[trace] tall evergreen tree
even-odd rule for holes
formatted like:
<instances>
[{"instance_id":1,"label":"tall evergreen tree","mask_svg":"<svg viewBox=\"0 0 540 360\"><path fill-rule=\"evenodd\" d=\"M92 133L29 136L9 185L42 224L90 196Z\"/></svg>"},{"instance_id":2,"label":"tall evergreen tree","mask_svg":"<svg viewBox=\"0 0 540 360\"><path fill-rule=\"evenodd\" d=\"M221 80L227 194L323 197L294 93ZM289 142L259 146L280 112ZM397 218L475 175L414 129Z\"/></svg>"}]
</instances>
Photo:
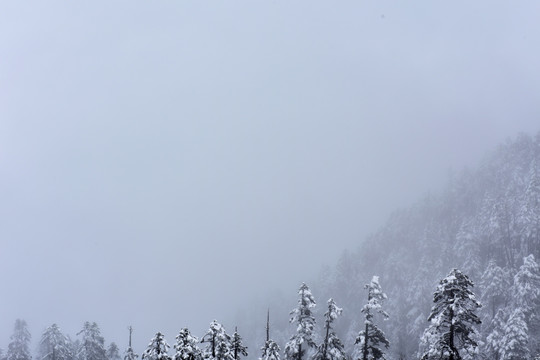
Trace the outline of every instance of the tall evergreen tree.
<instances>
[{"instance_id":1,"label":"tall evergreen tree","mask_svg":"<svg viewBox=\"0 0 540 360\"><path fill-rule=\"evenodd\" d=\"M370 360L385 359L383 346L386 350L389 346L389 342L382 330L374 323L374 318L376 314L380 314L384 319L388 319L388 315L382 308L382 304L387 298L380 286L378 276L373 276L371 283L364 286L368 291L368 301L361 311L364 315L365 319L364 324L364 329L359 334L355 342L355 343L359 345L363 360Z\"/></svg>"},{"instance_id":2,"label":"tall evergreen tree","mask_svg":"<svg viewBox=\"0 0 540 360\"><path fill-rule=\"evenodd\" d=\"M132 347L132 335L133 329L131 326L128 328L129 332L129 338L128 347L125 352L124 356L124 360L135 360L139 357L138 356L134 351Z\"/></svg>"},{"instance_id":3,"label":"tall evergreen tree","mask_svg":"<svg viewBox=\"0 0 540 360\"><path fill-rule=\"evenodd\" d=\"M501 358L502 350L502 342L505 334L505 330L507 315L505 309L499 309L495 316L491 322L490 330L486 337L485 352L489 359L498 360L503 359Z\"/></svg>"},{"instance_id":4,"label":"tall evergreen tree","mask_svg":"<svg viewBox=\"0 0 540 360\"><path fill-rule=\"evenodd\" d=\"M234 360L238 360L241 355L244 356L248 356L247 349L247 347L243 345L241 336L239 335L237 331L237 327L235 327L235 331L233 335L231 344L231 348L233 355Z\"/></svg>"},{"instance_id":5,"label":"tall evergreen tree","mask_svg":"<svg viewBox=\"0 0 540 360\"><path fill-rule=\"evenodd\" d=\"M82 335L82 339L79 350L77 356L79 360L107 360L104 338L101 335L99 327L96 323L85 322L83 325L83 329L76 334L78 335Z\"/></svg>"},{"instance_id":6,"label":"tall evergreen tree","mask_svg":"<svg viewBox=\"0 0 540 360\"><path fill-rule=\"evenodd\" d=\"M267 314L266 331L266 340L264 346L261 348L262 352L262 356L258 360L280 360L280 354L279 354L281 350L275 341L270 339L270 313L268 308Z\"/></svg>"},{"instance_id":7,"label":"tall evergreen tree","mask_svg":"<svg viewBox=\"0 0 540 360\"><path fill-rule=\"evenodd\" d=\"M476 313L481 306L471 289L474 285L472 281L458 270L454 268L448 276L441 280L434 294L434 305L428 318L430 325L424 334L424 343L428 346L421 359L462 360L460 350L467 352L473 351L478 345L475 339L475 331L473 326L482 323Z\"/></svg>"},{"instance_id":8,"label":"tall evergreen tree","mask_svg":"<svg viewBox=\"0 0 540 360\"><path fill-rule=\"evenodd\" d=\"M142 355L141 360L171 360L171 358L168 354L168 350L170 346L166 341L163 334L159 331L152 339L147 348Z\"/></svg>"},{"instance_id":9,"label":"tall evergreen tree","mask_svg":"<svg viewBox=\"0 0 540 360\"><path fill-rule=\"evenodd\" d=\"M7 356L7 360L31 360L31 356L29 348L31 336L27 328L26 320L18 319L15 322L14 329L13 333L11 337L11 341L8 346Z\"/></svg>"},{"instance_id":10,"label":"tall evergreen tree","mask_svg":"<svg viewBox=\"0 0 540 360\"><path fill-rule=\"evenodd\" d=\"M221 360L229 360L233 358L233 355L231 351L231 339L221 324L220 324L215 320L210 324L210 328L201 340L201 343L209 343L203 353L204 358L210 359Z\"/></svg>"},{"instance_id":11,"label":"tall evergreen tree","mask_svg":"<svg viewBox=\"0 0 540 360\"><path fill-rule=\"evenodd\" d=\"M514 277L514 284L512 290L514 300L512 305L516 309L520 309L523 313L527 324L529 340L528 341L530 352L534 354L540 353L540 289L540 267L532 254L523 258L523 263Z\"/></svg>"},{"instance_id":12,"label":"tall evergreen tree","mask_svg":"<svg viewBox=\"0 0 540 360\"><path fill-rule=\"evenodd\" d=\"M520 306L526 315L532 315L533 310L539 305L540 295L540 267L532 254L523 259L523 263L514 277L514 287L513 291L515 295L515 305Z\"/></svg>"},{"instance_id":13,"label":"tall evergreen tree","mask_svg":"<svg viewBox=\"0 0 540 360\"><path fill-rule=\"evenodd\" d=\"M342 360L346 359L344 347L341 341L337 336L331 324L342 314L342 309L337 306L334 300L331 298L327 301L328 309L324 315L325 319L325 337L323 343L319 346L318 350L313 359L316 360Z\"/></svg>"},{"instance_id":14,"label":"tall evergreen tree","mask_svg":"<svg viewBox=\"0 0 540 360\"><path fill-rule=\"evenodd\" d=\"M521 360L528 359L530 354L528 346L529 338L527 325L525 319L525 315L522 310L518 308L511 314L506 324L504 336L503 335L501 346L501 358L505 360Z\"/></svg>"},{"instance_id":15,"label":"tall evergreen tree","mask_svg":"<svg viewBox=\"0 0 540 360\"><path fill-rule=\"evenodd\" d=\"M174 345L175 353L174 360L202 360L202 353L198 346L198 341L197 337L192 336L188 329L184 327L179 333L176 338L176 344Z\"/></svg>"},{"instance_id":16,"label":"tall evergreen tree","mask_svg":"<svg viewBox=\"0 0 540 360\"><path fill-rule=\"evenodd\" d=\"M72 356L68 338L63 334L57 324L53 324L47 328L42 335L39 346L39 353L41 360L69 360Z\"/></svg>"},{"instance_id":17,"label":"tall evergreen tree","mask_svg":"<svg viewBox=\"0 0 540 360\"><path fill-rule=\"evenodd\" d=\"M507 303L508 290L511 286L508 272L497 265L494 259L491 259L488 263L487 267L482 275L480 286L482 297L482 302L484 305L483 311L488 319L494 318L499 308Z\"/></svg>"},{"instance_id":18,"label":"tall evergreen tree","mask_svg":"<svg viewBox=\"0 0 540 360\"><path fill-rule=\"evenodd\" d=\"M299 289L299 293L298 306L290 312L291 317L289 323L297 323L297 329L295 334L291 336L290 340L285 347L286 360L301 360L307 348L314 348L316 345L313 339L313 333L315 322L311 309L317 305L307 285L304 282Z\"/></svg>"},{"instance_id":19,"label":"tall evergreen tree","mask_svg":"<svg viewBox=\"0 0 540 360\"><path fill-rule=\"evenodd\" d=\"M270 340L266 341L264 347L260 350L262 350L262 355L260 359L258 360L280 360L280 353L281 349L280 348L276 342L270 339Z\"/></svg>"},{"instance_id":20,"label":"tall evergreen tree","mask_svg":"<svg viewBox=\"0 0 540 360\"><path fill-rule=\"evenodd\" d=\"M118 346L113 342L111 342L111 343L107 349L106 354L108 360L121 360L121 356L120 355Z\"/></svg>"}]
</instances>

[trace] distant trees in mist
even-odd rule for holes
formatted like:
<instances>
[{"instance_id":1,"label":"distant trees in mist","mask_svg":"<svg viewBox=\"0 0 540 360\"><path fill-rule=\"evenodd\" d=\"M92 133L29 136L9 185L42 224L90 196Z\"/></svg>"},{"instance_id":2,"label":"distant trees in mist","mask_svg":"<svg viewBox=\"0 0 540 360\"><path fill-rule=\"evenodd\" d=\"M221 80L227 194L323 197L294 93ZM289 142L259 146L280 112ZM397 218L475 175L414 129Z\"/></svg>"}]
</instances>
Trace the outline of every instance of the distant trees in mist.
<instances>
[{"instance_id":1,"label":"distant trees in mist","mask_svg":"<svg viewBox=\"0 0 540 360\"><path fill-rule=\"evenodd\" d=\"M308 286L304 282L298 289L298 304L290 313L291 317L289 322L296 327L285 347L284 358L290 360L378 360L387 359L385 352L391 345L377 321L389 319L389 314L382 308L387 297L380 285L378 276L373 276L371 282L365 286L367 293L367 302L358 314L350 314L363 319L355 341L356 349L352 354L347 354L343 343L334 330L334 323L344 312L331 297L328 301L322 328L324 335L320 342L316 330L316 321L313 311L317 304ZM473 284L466 275L455 269L442 280L434 294L434 306L428 319L430 323L421 340L425 350L421 360L443 359L454 360L465 359L462 348L469 354L477 351L476 333L473 326L482 323L476 313L480 306L471 290ZM186 328L181 329L173 346L174 354L170 355L170 346L161 332L156 333L141 356L141 360L238 360L249 355L236 326L232 336L228 334L223 326L214 319L200 341ZM118 346L113 342L107 347L96 322L85 322L77 335L81 337L74 341L62 333L58 325L54 324L45 329L41 337L38 354L39 360L122 360ZM0 353L2 360L32 360L29 348L31 338L25 321L17 319L7 354ZM270 337L270 325L268 312L266 327L266 340L261 350L260 360L281 360L280 348ZM531 302L524 297L520 312L510 315L512 327L519 329L527 327L523 319ZM519 348L519 340L527 344L527 339L520 339L518 331L511 340L514 345L505 350L510 359L523 357L523 349ZM134 360L139 356L133 352L131 340L132 328L129 327L129 342L124 355L124 360ZM533 265L529 258L528 266L519 277L525 287L535 277L528 271Z\"/></svg>"}]
</instances>

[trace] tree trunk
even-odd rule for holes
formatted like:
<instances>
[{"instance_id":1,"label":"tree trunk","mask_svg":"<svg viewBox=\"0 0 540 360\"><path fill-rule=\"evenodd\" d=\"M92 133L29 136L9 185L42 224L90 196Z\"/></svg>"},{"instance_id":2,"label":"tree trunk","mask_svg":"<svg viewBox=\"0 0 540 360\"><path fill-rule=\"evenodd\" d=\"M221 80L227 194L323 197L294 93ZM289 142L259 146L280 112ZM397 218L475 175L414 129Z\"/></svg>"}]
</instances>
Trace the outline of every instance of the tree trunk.
<instances>
[{"instance_id":1,"label":"tree trunk","mask_svg":"<svg viewBox=\"0 0 540 360\"><path fill-rule=\"evenodd\" d=\"M323 348L322 360L326 360L326 356L328 343L329 331L330 325L328 319L326 322L326 332Z\"/></svg>"},{"instance_id":2,"label":"tree trunk","mask_svg":"<svg viewBox=\"0 0 540 360\"><path fill-rule=\"evenodd\" d=\"M364 340L363 353L363 360L368 360L368 325L366 321L365 328Z\"/></svg>"}]
</instances>

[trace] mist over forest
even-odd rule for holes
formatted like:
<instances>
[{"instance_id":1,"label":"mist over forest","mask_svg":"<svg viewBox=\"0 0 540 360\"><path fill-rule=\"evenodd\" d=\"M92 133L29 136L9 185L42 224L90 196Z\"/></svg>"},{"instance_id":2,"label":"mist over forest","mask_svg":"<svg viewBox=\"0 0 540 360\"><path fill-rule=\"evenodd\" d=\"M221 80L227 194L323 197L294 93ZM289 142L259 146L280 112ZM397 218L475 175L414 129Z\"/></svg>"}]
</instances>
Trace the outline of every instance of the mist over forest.
<instances>
[{"instance_id":1,"label":"mist over forest","mask_svg":"<svg viewBox=\"0 0 540 360\"><path fill-rule=\"evenodd\" d=\"M524 0L517 4L497 1L405 3L345 0L339 3L314 0L253 2L147 1L143 0L75 2L55 0L44 2L0 2L0 312L0 360L143 360L165 360L165 353L179 360L240 358L272 360L385 359L451 358L532 359L539 353L536 275L539 258L536 202L540 89L538 1Z\"/></svg>"},{"instance_id":2,"label":"mist over forest","mask_svg":"<svg viewBox=\"0 0 540 360\"><path fill-rule=\"evenodd\" d=\"M437 341L432 341L440 325L432 320L438 293L449 278L450 283L462 275L467 297L473 302L463 307L468 311L477 311L463 342L463 333L457 359L536 359L540 353L539 335L540 325L540 267L536 259L540 258L540 132L535 136L523 134L501 145L487 156L476 168L464 170L450 178L443 192L425 197L410 208L396 211L385 224L354 251L345 251L335 266L323 268L317 279L310 279L318 299L304 282L299 290L298 307L292 309L288 318L288 306L292 303L283 295L266 298L259 303L238 312L233 336L217 321L213 320L208 331L199 338L191 334L188 328L181 329L173 348L175 359L238 359L244 355L268 360L309 358L318 359L425 359L446 358ZM120 350L114 341L107 346L97 323L85 322L77 337L62 334L56 323L47 328L40 339L37 357L54 360L89 359L104 360L117 360L122 358ZM31 360L30 335L25 321L17 319L7 352L1 351L2 360ZM162 333L158 332L141 356L148 359L165 359L170 349ZM371 330L379 336L372 351L362 354L362 345L367 344L368 324L374 323L374 318L381 322ZM129 344L123 357L127 360L135 360L137 355L132 348L130 327ZM244 333L243 340L238 328Z\"/></svg>"}]
</instances>

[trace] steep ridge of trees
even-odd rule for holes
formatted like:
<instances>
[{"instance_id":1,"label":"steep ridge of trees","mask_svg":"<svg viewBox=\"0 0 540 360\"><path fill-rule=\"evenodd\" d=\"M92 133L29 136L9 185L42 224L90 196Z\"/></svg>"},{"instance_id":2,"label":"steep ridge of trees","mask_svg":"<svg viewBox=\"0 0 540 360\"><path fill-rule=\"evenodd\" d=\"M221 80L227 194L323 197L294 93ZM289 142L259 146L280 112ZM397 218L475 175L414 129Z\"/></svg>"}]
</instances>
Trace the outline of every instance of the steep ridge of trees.
<instances>
[{"instance_id":1,"label":"steep ridge of trees","mask_svg":"<svg viewBox=\"0 0 540 360\"><path fill-rule=\"evenodd\" d=\"M484 159L477 168L464 170L451 178L442 194L428 196L407 209L396 211L379 231L368 238L354 251L346 251L333 268L324 268L317 281L311 282L316 298L323 299L332 297L342 306L346 314L335 327L336 333L344 342L346 352L351 355L355 350L354 341L361 323L351 314L359 314L363 304L357 300L364 296L362 286L374 274L379 274L387 295L386 310L392 316L380 326L389 339L388 359L415 359L419 349L419 340L428 324L433 290L451 268L460 268L475 284L475 292L483 306L478 314L482 321L478 333L479 353L494 359L504 359L518 351L504 348L504 344L519 344L531 358L540 353L540 314L538 292L540 288L537 268L540 257L540 132L537 136L522 135L501 145ZM240 325L252 336L245 341L249 344L260 344L263 336L259 323L251 321ZM275 324L274 338L285 342L289 332L288 326ZM273 304L276 313L286 312L286 305ZM320 319L323 315L315 308L315 316ZM516 326L520 324L527 326L526 331Z\"/></svg>"}]
</instances>

